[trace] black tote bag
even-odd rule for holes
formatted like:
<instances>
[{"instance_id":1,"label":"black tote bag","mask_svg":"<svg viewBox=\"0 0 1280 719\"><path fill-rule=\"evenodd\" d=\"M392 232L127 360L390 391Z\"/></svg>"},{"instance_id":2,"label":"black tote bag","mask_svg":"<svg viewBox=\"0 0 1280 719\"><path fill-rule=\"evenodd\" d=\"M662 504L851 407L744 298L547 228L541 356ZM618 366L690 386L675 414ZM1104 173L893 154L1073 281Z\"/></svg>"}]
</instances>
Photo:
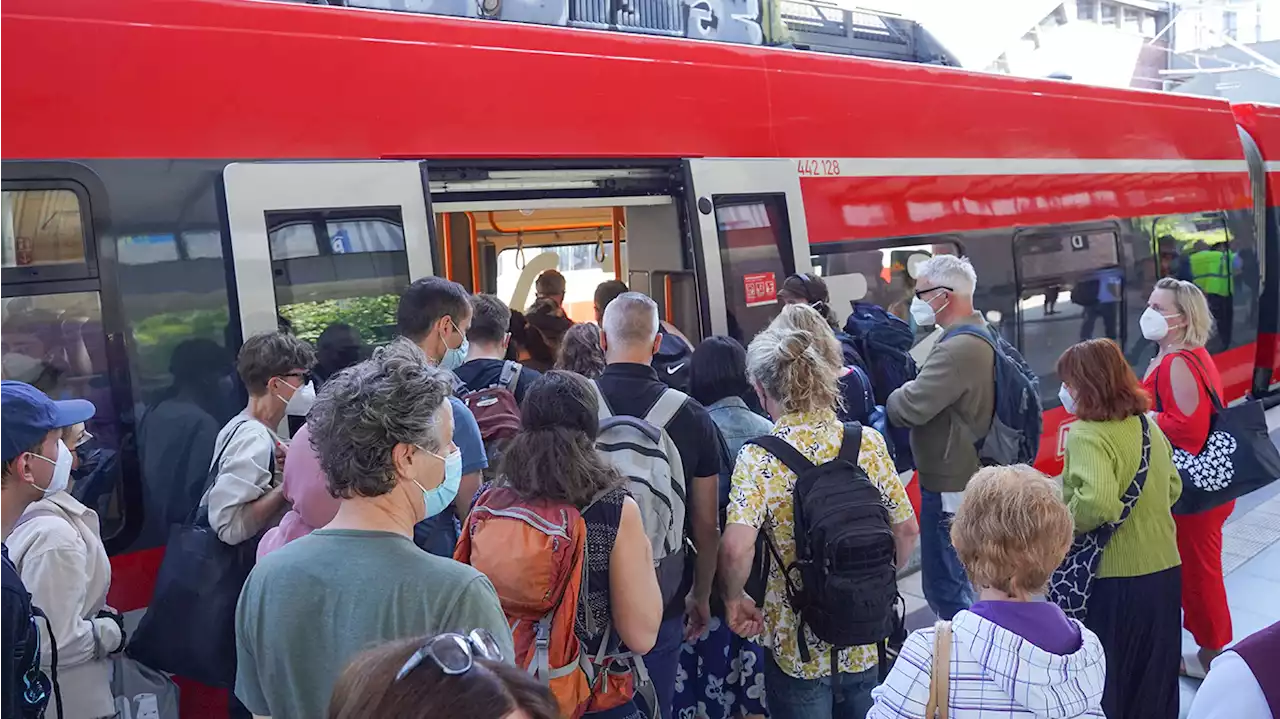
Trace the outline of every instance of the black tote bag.
<instances>
[{"instance_id":1,"label":"black tote bag","mask_svg":"<svg viewBox=\"0 0 1280 719\"><path fill-rule=\"evenodd\" d=\"M1176 514L1194 514L1213 509L1263 487L1280 478L1280 453L1269 437L1264 408L1260 400L1250 400L1234 406L1225 406L1209 381L1207 371L1198 357L1183 351L1179 355L1186 359L1207 391L1213 404L1209 435L1203 448L1195 454L1173 447L1173 461L1183 480L1182 495L1171 511ZM1164 411L1158 391L1156 397L1156 412Z\"/></svg>"},{"instance_id":2,"label":"black tote bag","mask_svg":"<svg viewBox=\"0 0 1280 719\"><path fill-rule=\"evenodd\" d=\"M172 528L158 575L155 590L149 606L127 647L127 654L142 664L214 687L230 688L234 687L236 663L235 611L240 592L256 560L256 538L234 546L223 543L209 524L207 506L199 506L186 523ZM211 467L206 492L218 475L223 455L235 434L247 421L235 426Z\"/></svg>"}]
</instances>

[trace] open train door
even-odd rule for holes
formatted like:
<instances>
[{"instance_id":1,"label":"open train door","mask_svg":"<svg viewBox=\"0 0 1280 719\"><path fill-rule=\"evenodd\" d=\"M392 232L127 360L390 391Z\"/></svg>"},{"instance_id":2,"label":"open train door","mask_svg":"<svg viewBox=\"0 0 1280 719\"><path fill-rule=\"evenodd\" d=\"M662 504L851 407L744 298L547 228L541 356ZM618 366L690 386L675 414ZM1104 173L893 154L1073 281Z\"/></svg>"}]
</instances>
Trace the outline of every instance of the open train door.
<instances>
[{"instance_id":1,"label":"open train door","mask_svg":"<svg viewBox=\"0 0 1280 719\"><path fill-rule=\"evenodd\" d=\"M432 223L423 161L359 161L355 162L246 162L227 165L222 176L232 255L235 291L231 314L243 337L284 328L315 344L329 344L366 357L373 347L389 341L395 334L395 313L400 293L411 281L432 274Z\"/></svg>"},{"instance_id":2,"label":"open train door","mask_svg":"<svg viewBox=\"0 0 1280 719\"><path fill-rule=\"evenodd\" d=\"M745 344L778 313L777 291L787 275L811 270L808 236L798 172L793 159L714 159L685 160L685 183L699 274L703 281L702 295L707 298L707 322L713 334L728 334Z\"/></svg>"}]
</instances>

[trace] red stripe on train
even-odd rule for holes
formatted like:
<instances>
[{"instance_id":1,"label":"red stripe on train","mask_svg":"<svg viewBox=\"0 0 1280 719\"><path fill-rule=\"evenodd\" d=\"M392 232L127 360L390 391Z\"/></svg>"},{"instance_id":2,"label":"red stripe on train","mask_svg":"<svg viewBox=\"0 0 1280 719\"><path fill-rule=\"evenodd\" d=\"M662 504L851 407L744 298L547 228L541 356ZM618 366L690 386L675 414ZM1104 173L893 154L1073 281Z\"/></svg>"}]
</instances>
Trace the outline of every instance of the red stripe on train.
<instances>
[{"instance_id":1,"label":"red stripe on train","mask_svg":"<svg viewBox=\"0 0 1280 719\"><path fill-rule=\"evenodd\" d=\"M1247 173L1174 173L911 177L837 177L803 178L802 185L810 243L910 235L920 235L988 229L994 226L1033 226L1194 212L1215 209L1247 209L1251 206Z\"/></svg>"}]
</instances>

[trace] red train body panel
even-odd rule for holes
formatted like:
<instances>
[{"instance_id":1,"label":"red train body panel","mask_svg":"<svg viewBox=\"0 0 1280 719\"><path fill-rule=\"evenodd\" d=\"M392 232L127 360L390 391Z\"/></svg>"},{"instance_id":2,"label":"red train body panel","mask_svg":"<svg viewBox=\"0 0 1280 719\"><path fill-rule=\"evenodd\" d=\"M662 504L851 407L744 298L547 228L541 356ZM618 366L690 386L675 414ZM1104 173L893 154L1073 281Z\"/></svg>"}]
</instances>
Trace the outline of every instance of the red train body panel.
<instances>
[{"instance_id":1,"label":"red train body panel","mask_svg":"<svg viewBox=\"0 0 1280 719\"><path fill-rule=\"evenodd\" d=\"M1280 199L1280 108L1148 92L1111 89L795 51L536 26L245 0L6 0L2 13L3 160L16 161L188 161L424 159L430 161L608 160L612 162L700 158L791 158L799 177L810 252L847 242L934 236L1097 222L1128 223L1144 218L1212 212L1252 215L1251 182L1237 124L1252 136L1268 163L1266 239L1268 278L1255 340L1231 347L1216 356L1230 399L1280 380L1280 305L1275 287ZM148 604L161 548L115 555L111 603L126 610ZM1058 472L1068 415L1058 407L1047 411L1039 467ZM104 238L135 231L114 228Z\"/></svg>"}]
</instances>

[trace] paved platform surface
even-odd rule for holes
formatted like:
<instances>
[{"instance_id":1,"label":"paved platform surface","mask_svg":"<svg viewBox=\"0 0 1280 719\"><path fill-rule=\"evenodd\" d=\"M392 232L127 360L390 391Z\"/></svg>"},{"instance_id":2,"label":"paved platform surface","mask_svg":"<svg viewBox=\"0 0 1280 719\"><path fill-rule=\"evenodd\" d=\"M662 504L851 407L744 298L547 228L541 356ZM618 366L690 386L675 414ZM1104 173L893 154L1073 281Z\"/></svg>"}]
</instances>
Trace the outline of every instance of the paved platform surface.
<instances>
[{"instance_id":1,"label":"paved platform surface","mask_svg":"<svg viewBox=\"0 0 1280 719\"><path fill-rule=\"evenodd\" d=\"M1238 640L1280 620L1280 563L1280 481L1264 489L1240 499L1224 530L1223 560L1229 606L1232 614L1234 638ZM912 630L931 625L936 620L923 597L920 572L899 579L899 589L907 604L907 629ZM1191 702L1199 685L1198 681L1181 678L1182 717L1187 716ZM1266 413L1273 441L1280 447L1280 406ZM1195 643L1190 634L1183 630L1183 653L1195 652Z\"/></svg>"}]
</instances>

